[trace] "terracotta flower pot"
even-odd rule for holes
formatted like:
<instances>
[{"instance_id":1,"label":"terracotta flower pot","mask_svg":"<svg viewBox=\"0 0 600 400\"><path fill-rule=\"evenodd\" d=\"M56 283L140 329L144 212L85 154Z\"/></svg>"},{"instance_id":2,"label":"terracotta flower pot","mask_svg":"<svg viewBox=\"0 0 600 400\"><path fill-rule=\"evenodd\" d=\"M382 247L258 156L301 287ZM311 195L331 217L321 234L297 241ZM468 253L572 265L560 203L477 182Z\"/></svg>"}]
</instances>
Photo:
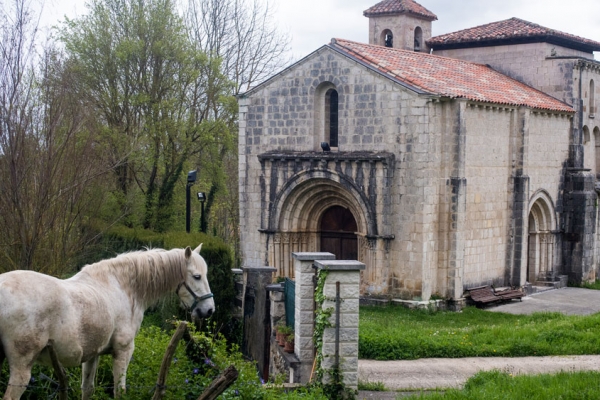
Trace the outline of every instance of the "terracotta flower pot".
<instances>
[{"instance_id":1,"label":"terracotta flower pot","mask_svg":"<svg viewBox=\"0 0 600 400\"><path fill-rule=\"evenodd\" d=\"M286 340L285 343L284 347L284 351L288 353L293 353L294 351L294 340L288 341L290 340Z\"/></svg>"},{"instance_id":2,"label":"terracotta flower pot","mask_svg":"<svg viewBox=\"0 0 600 400\"><path fill-rule=\"evenodd\" d=\"M285 342L285 334L278 332L276 334L276 339L279 345L283 347Z\"/></svg>"}]
</instances>

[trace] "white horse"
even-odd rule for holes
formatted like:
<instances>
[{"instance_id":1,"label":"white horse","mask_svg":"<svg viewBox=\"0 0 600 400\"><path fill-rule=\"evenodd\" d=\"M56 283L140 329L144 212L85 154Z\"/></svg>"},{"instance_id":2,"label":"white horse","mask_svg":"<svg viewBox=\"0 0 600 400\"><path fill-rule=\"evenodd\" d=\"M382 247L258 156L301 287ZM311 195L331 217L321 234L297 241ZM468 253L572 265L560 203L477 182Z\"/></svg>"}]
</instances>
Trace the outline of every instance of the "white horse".
<instances>
[{"instance_id":1,"label":"white horse","mask_svg":"<svg viewBox=\"0 0 600 400\"><path fill-rule=\"evenodd\" d=\"M31 271L13 271L0 275L0 364L7 357L10 369L10 378L3 400L19 399L29 383L34 362L52 366L47 345L51 339L61 364L66 367L82 365L82 399L88 399L92 396L99 355L110 354L113 358L113 373L116 397L125 391L127 368L134 350L134 339L140 327L145 310L168 292L176 291L183 304L191 310L193 316L201 318L210 316L214 312L215 304L207 279L207 266L200 254L201 245L193 251L189 248L169 250L156 249L122 254L112 259L85 266L82 270L71 278L63 280Z\"/></svg>"}]
</instances>

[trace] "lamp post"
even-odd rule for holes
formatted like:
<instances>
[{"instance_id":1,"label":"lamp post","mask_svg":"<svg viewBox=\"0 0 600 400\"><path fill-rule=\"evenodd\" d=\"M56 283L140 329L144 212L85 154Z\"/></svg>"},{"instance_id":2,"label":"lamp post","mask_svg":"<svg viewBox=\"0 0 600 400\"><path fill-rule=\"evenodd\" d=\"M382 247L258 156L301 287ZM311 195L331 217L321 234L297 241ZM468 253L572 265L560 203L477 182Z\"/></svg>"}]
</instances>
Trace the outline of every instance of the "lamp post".
<instances>
[{"instance_id":1,"label":"lamp post","mask_svg":"<svg viewBox=\"0 0 600 400\"><path fill-rule=\"evenodd\" d=\"M197 174L197 170L193 170L188 172L186 188L186 232L190 234L190 223L191 207L190 192L191 186L195 183Z\"/></svg>"},{"instance_id":2,"label":"lamp post","mask_svg":"<svg viewBox=\"0 0 600 400\"><path fill-rule=\"evenodd\" d=\"M203 192L197 192L197 197L201 204L201 208L200 227L200 232L206 233L206 228L204 216L204 204L206 200L206 194Z\"/></svg>"}]
</instances>

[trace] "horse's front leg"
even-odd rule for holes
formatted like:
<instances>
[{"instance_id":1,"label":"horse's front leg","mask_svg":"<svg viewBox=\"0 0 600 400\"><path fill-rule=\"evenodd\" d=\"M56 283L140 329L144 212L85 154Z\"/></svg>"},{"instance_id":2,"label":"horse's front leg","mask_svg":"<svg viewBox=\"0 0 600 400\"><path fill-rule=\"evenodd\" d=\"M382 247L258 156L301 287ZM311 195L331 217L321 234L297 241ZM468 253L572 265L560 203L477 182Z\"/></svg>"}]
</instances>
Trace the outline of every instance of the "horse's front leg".
<instances>
[{"instance_id":1,"label":"horse's front leg","mask_svg":"<svg viewBox=\"0 0 600 400\"><path fill-rule=\"evenodd\" d=\"M82 381L81 385L82 393L82 400L87 400L91 398L94 392L95 384L95 379L98 363L99 357L97 356L92 359L82 364Z\"/></svg>"},{"instance_id":2,"label":"horse's front leg","mask_svg":"<svg viewBox=\"0 0 600 400\"><path fill-rule=\"evenodd\" d=\"M33 359L29 362L10 363L9 359L10 378L4 395L2 400L16 400L20 399L30 381L31 375L31 369L33 365Z\"/></svg>"},{"instance_id":3,"label":"horse's front leg","mask_svg":"<svg viewBox=\"0 0 600 400\"><path fill-rule=\"evenodd\" d=\"M115 390L115 398L119 398L126 390L126 376L128 365L132 356L134 349L134 342L132 341L129 346L120 349L113 352L113 374Z\"/></svg>"}]
</instances>

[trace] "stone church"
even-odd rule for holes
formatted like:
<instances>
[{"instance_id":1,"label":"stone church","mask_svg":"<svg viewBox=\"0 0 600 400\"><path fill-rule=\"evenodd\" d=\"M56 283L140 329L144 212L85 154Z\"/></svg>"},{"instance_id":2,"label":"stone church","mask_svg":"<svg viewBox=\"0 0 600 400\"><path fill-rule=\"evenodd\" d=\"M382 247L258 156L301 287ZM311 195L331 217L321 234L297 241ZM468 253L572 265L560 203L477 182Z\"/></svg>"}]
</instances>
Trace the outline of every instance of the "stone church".
<instances>
[{"instance_id":1,"label":"stone church","mask_svg":"<svg viewBox=\"0 0 600 400\"><path fill-rule=\"evenodd\" d=\"M598 206L595 184L600 172L600 133L596 101L600 77L600 63L594 60L593 51L600 51L600 43L514 18L431 38L432 24L438 17L413 0L384 0L363 12L369 20L369 44L335 39L239 97L239 173L241 242L244 266L275 266L279 275L293 277L292 251L329 251L341 259L356 259L366 264L360 280L363 295L387 295L399 298L427 300L433 295L460 300L466 288L487 284L518 287L535 282L553 282L563 276L574 282L595 280L600 249L596 231Z\"/></svg>"}]
</instances>

